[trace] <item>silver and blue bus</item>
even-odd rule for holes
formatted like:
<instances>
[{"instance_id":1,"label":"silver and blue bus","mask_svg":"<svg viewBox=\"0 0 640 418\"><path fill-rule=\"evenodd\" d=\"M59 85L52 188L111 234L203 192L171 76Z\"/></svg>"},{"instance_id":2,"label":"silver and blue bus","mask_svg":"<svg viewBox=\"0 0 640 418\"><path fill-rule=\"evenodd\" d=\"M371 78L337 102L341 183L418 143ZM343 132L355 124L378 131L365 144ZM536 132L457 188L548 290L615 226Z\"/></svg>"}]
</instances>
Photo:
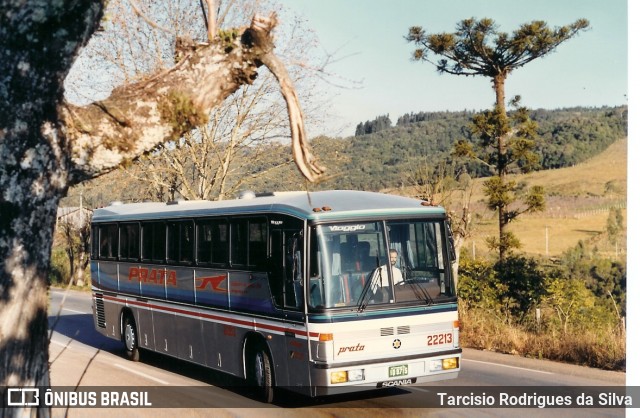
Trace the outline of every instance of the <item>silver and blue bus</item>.
<instances>
[{"instance_id":1,"label":"silver and blue bus","mask_svg":"<svg viewBox=\"0 0 640 418\"><path fill-rule=\"evenodd\" d=\"M351 191L251 193L235 200L116 204L94 211L92 223L91 273L95 327L103 335L122 341L128 358L138 361L141 349L157 352L246 379L263 401L271 403L277 386L312 397L358 390L398 386L456 378L459 372L461 355L457 302L451 268L455 256L445 210L415 199L378 193Z\"/></svg>"}]
</instances>

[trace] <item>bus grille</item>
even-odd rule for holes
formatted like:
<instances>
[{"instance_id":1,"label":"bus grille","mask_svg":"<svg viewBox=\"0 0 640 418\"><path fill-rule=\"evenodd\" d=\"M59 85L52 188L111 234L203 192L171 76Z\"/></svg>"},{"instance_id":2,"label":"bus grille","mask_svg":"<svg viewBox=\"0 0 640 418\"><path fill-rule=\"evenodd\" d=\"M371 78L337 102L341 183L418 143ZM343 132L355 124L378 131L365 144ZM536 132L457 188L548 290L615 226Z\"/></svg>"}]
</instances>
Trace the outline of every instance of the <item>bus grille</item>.
<instances>
[{"instance_id":1,"label":"bus grille","mask_svg":"<svg viewBox=\"0 0 640 418\"><path fill-rule=\"evenodd\" d=\"M98 327L101 328L106 328L105 311L104 306L104 302L102 297L96 296L95 300L96 308L96 322Z\"/></svg>"},{"instance_id":2,"label":"bus grille","mask_svg":"<svg viewBox=\"0 0 640 418\"><path fill-rule=\"evenodd\" d=\"M409 334L410 332L410 326L406 325L408 326L399 326L397 329L397 333L400 334Z\"/></svg>"},{"instance_id":3,"label":"bus grille","mask_svg":"<svg viewBox=\"0 0 640 418\"><path fill-rule=\"evenodd\" d=\"M410 332L410 327L411 326L407 325L405 326L401 326L397 327L397 330L394 330L394 327L390 327L380 328L380 335L383 336L388 336L393 335L397 333L398 335L405 334L409 334Z\"/></svg>"},{"instance_id":4,"label":"bus grille","mask_svg":"<svg viewBox=\"0 0 640 418\"><path fill-rule=\"evenodd\" d=\"M394 328L392 327L387 327L385 328L381 328L380 330L380 334L381 336L385 336L394 335Z\"/></svg>"}]
</instances>

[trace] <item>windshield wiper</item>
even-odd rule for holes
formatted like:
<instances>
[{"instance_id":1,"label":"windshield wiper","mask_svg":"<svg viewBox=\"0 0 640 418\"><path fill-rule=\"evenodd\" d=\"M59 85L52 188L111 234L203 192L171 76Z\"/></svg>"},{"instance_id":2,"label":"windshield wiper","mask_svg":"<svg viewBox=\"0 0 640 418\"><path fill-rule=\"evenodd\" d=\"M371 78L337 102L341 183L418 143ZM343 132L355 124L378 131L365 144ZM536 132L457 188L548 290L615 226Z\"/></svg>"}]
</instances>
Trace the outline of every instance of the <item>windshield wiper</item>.
<instances>
[{"instance_id":1,"label":"windshield wiper","mask_svg":"<svg viewBox=\"0 0 640 418\"><path fill-rule=\"evenodd\" d=\"M373 288L374 281L376 277L380 279L380 286L382 286L381 273L380 274L381 268L377 266L368 276L363 288L362 294L358 300L358 312L361 312L365 309L369 302L369 298L368 296L370 292L374 292L377 288Z\"/></svg>"},{"instance_id":2,"label":"windshield wiper","mask_svg":"<svg viewBox=\"0 0 640 418\"><path fill-rule=\"evenodd\" d=\"M434 304L433 298L429 294L427 290L422 286L420 282L411 280L407 282L417 299L421 299L425 301L428 306Z\"/></svg>"},{"instance_id":3,"label":"windshield wiper","mask_svg":"<svg viewBox=\"0 0 640 418\"><path fill-rule=\"evenodd\" d=\"M412 290L413 290L416 297L420 299L420 295L422 295L422 297L425 301L427 305L428 306L433 304L434 303L433 299L429 294L427 290L422 287L419 283L414 283L416 284L410 284L411 287L412 285ZM417 287L418 289L415 288Z\"/></svg>"}]
</instances>

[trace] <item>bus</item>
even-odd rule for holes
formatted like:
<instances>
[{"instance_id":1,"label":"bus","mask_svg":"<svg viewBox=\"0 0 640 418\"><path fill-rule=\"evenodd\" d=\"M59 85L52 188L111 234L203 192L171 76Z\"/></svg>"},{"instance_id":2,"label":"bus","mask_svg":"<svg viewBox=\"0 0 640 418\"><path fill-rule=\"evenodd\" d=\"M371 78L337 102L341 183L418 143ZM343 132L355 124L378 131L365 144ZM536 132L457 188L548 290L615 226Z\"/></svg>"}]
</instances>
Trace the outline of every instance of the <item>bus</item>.
<instances>
[{"instance_id":1,"label":"bus","mask_svg":"<svg viewBox=\"0 0 640 418\"><path fill-rule=\"evenodd\" d=\"M91 267L93 310L96 330L106 336L123 342L127 358L138 362L141 350L154 351L245 379L262 401L272 403L276 387L314 397L361 390L415 384L455 378L459 374L461 355L457 302L451 266L455 259L452 238L445 210L420 200L379 193L355 191L303 191L244 195L236 200L114 204L94 211L91 229Z\"/></svg>"}]
</instances>

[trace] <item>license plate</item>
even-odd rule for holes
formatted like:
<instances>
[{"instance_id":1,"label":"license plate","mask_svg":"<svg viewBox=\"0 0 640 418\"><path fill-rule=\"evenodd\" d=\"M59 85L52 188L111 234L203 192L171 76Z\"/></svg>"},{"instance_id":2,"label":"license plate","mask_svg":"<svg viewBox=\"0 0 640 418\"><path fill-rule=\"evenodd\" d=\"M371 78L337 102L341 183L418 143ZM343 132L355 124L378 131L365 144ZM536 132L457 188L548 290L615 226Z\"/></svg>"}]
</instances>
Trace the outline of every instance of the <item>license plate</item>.
<instances>
[{"instance_id":1,"label":"license plate","mask_svg":"<svg viewBox=\"0 0 640 418\"><path fill-rule=\"evenodd\" d=\"M390 378L408 375L409 371L408 369L408 365L396 365L398 366L393 366L389 367L388 374Z\"/></svg>"}]
</instances>

